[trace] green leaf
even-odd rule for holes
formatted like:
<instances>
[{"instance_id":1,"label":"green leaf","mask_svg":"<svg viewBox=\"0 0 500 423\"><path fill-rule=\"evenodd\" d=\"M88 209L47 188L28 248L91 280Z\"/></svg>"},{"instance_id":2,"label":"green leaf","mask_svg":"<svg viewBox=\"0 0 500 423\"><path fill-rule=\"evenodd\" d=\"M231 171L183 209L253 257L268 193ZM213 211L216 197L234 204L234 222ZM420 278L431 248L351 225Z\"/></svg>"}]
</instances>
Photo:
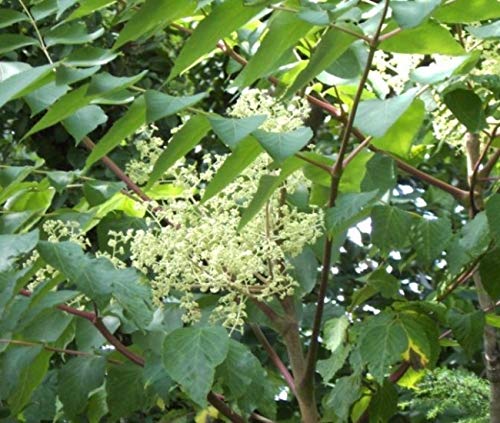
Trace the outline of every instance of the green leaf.
<instances>
[{"instance_id":1,"label":"green leaf","mask_svg":"<svg viewBox=\"0 0 500 423\"><path fill-rule=\"evenodd\" d=\"M15 23L24 21L28 20L28 18L25 14L12 9L1 8L0 11L0 28L4 28L9 26Z\"/></svg>"},{"instance_id":2,"label":"green leaf","mask_svg":"<svg viewBox=\"0 0 500 423\"><path fill-rule=\"evenodd\" d=\"M369 215L371 207L376 200L378 195L378 189L370 192L356 193L348 193L339 195L335 206L327 210L325 214L325 219L327 231L330 236L335 236L345 231Z\"/></svg>"},{"instance_id":3,"label":"green leaf","mask_svg":"<svg viewBox=\"0 0 500 423\"><path fill-rule=\"evenodd\" d=\"M283 163L279 176L269 175L263 175L260 179L257 191L249 204L242 212L241 218L238 227L239 231L245 227L262 208L279 186L285 181L288 176L297 170L302 166L302 162L299 159L291 158Z\"/></svg>"},{"instance_id":4,"label":"green leaf","mask_svg":"<svg viewBox=\"0 0 500 423\"><path fill-rule=\"evenodd\" d=\"M461 269L484 253L488 249L491 238L486 215L483 211L477 214L474 218L467 223L454 238L447 252L447 260L449 267L450 273L454 275L458 274Z\"/></svg>"},{"instance_id":5,"label":"green leaf","mask_svg":"<svg viewBox=\"0 0 500 423\"><path fill-rule=\"evenodd\" d=\"M357 374L353 374L354 375L341 377L336 381L335 386L324 398L322 402L326 412L326 418L330 417L331 421L337 421L346 422L348 421L350 409L353 403L361 397L361 377Z\"/></svg>"},{"instance_id":6,"label":"green leaf","mask_svg":"<svg viewBox=\"0 0 500 423\"><path fill-rule=\"evenodd\" d=\"M115 122L111 128L98 142L87 159L86 163L86 167L89 167L115 148L125 139L131 135L141 127L146 122L146 104L143 96L139 96L134 102L127 112L119 119Z\"/></svg>"},{"instance_id":7,"label":"green leaf","mask_svg":"<svg viewBox=\"0 0 500 423\"><path fill-rule=\"evenodd\" d=\"M400 157L408 157L411 147L421 128L424 121L425 113L425 109L424 102L419 99L415 99L409 107L387 132L381 137L374 139L371 144L385 151L395 154Z\"/></svg>"},{"instance_id":8,"label":"green leaf","mask_svg":"<svg viewBox=\"0 0 500 423\"><path fill-rule=\"evenodd\" d=\"M85 197L89 203L90 206L92 207L102 203L108 200L125 187L125 183L121 182L97 181L89 181L85 183L83 189Z\"/></svg>"},{"instance_id":9,"label":"green leaf","mask_svg":"<svg viewBox=\"0 0 500 423\"><path fill-rule=\"evenodd\" d=\"M225 145L231 149L234 150L241 141L262 125L267 118L265 115L256 115L240 119L218 117L209 117L209 119L212 129Z\"/></svg>"},{"instance_id":10,"label":"green leaf","mask_svg":"<svg viewBox=\"0 0 500 423\"><path fill-rule=\"evenodd\" d=\"M184 109L197 103L208 95L205 93L201 93L190 96L178 97L171 96L157 91L148 90L145 95L147 114L147 121L152 122L168 116L173 115Z\"/></svg>"},{"instance_id":11,"label":"green leaf","mask_svg":"<svg viewBox=\"0 0 500 423\"><path fill-rule=\"evenodd\" d=\"M490 197L486 203L485 210L487 216L488 222L489 227L492 235L497 241L497 245L500 244L500 194L495 194Z\"/></svg>"},{"instance_id":12,"label":"green leaf","mask_svg":"<svg viewBox=\"0 0 500 423\"><path fill-rule=\"evenodd\" d=\"M70 87L66 85L58 85L57 86L55 82L51 82L25 96L24 99L29 106L32 112L32 116L36 115L36 114L45 109L57 101L61 97L66 94Z\"/></svg>"},{"instance_id":13,"label":"green leaf","mask_svg":"<svg viewBox=\"0 0 500 423\"><path fill-rule=\"evenodd\" d=\"M451 309L447 315L448 324L452 330L455 337L469 357L473 357L474 353L480 350L482 346L483 332L485 321L484 313L481 311L477 311L467 314L463 314Z\"/></svg>"},{"instance_id":14,"label":"green leaf","mask_svg":"<svg viewBox=\"0 0 500 423\"><path fill-rule=\"evenodd\" d=\"M112 421L115 421L122 417L128 417L135 411L141 410L145 406L146 396L146 392L144 388L144 371L141 367L129 362L119 365L110 365L108 368L108 376L106 382L107 404L112 417Z\"/></svg>"},{"instance_id":15,"label":"green leaf","mask_svg":"<svg viewBox=\"0 0 500 423\"><path fill-rule=\"evenodd\" d=\"M223 384L227 387L231 399L235 399L243 397L247 392L250 386L254 380L261 380L265 375L265 371L258 360L250 351L248 347L234 340L230 339L228 353L223 363L216 369L216 379L221 379Z\"/></svg>"},{"instance_id":16,"label":"green leaf","mask_svg":"<svg viewBox=\"0 0 500 423\"><path fill-rule=\"evenodd\" d=\"M99 65L103 65L109 63L117 57L117 53L114 53L113 51L91 46L87 46L78 49L69 54L69 55L64 62L65 64L70 66L93 67Z\"/></svg>"},{"instance_id":17,"label":"green leaf","mask_svg":"<svg viewBox=\"0 0 500 423\"><path fill-rule=\"evenodd\" d=\"M40 420L51 421L55 418L57 397L56 382L57 384L56 375L56 371L50 370L45 376L42 382L34 391L29 403L23 411L23 416L27 422L35 422Z\"/></svg>"},{"instance_id":18,"label":"green leaf","mask_svg":"<svg viewBox=\"0 0 500 423\"><path fill-rule=\"evenodd\" d=\"M73 113L71 116L63 120L62 123L64 127L74 139L76 143L79 143L84 137L95 129L100 125L107 122L108 118L100 106L90 105L82 108Z\"/></svg>"},{"instance_id":19,"label":"green leaf","mask_svg":"<svg viewBox=\"0 0 500 423\"><path fill-rule=\"evenodd\" d=\"M163 27L180 18L191 15L196 10L196 2L192 0L186 0L182 1L174 0L147 0L125 25L118 38L113 48L117 49L129 41L136 40L149 32L151 36L151 30L159 26Z\"/></svg>"},{"instance_id":20,"label":"green leaf","mask_svg":"<svg viewBox=\"0 0 500 423\"><path fill-rule=\"evenodd\" d=\"M229 35L241 27L250 20L266 6L262 5L247 6L240 0L228 0L221 3L214 5L212 12L204 19L200 23L185 44L175 61L175 65L170 74L168 80L171 80L189 68L204 56L215 48L218 41Z\"/></svg>"},{"instance_id":21,"label":"green leaf","mask_svg":"<svg viewBox=\"0 0 500 423\"><path fill-rule=\"evenodd\" d=\"M380 44L380 48L385 51L398 53L417 54L438 54L454 56L463 55L466 53L459 43L456 41L448 30L437 23L432 21L429 21L415 28L405 29L398 34L384 41Z\"/></svg>"},{"instance_id":22,"label":"green leaf","mask_svg":"<svg viewBox=\"0 0 500 423\"><path fill-rule=\"evenodd\" d=\"M410 239L411 228L413 224L413 219L409 213L396 207L382 205L378 205L373 208L371 213L372 225L371 239L374 245L380 249L381 253L385 255L394 250L400 250L408 246Z\"/></svg>"},{"instance_id":23,"label":"green leaf","mask_svg":"<svg viewBox=\"0 0 500 423\"><path fill-rule=\"evenodd\" d=\"M384 100L375 99L363 101L359 104L354 123L355 126L365 133L374 137L383 137L387 132L399 119L411 105L417 93L417 89L411 89L400 95Z\"/></svg>"},{"instance_id":24,"label":"green leaf","mask_svg":"<svg viewBox=\"0 0 500 423\"><path fill-rule=\"evenodd\" d=\"M341 317L328 320L325 322L323 332L323 342L329 351L334 352L344 343L347 337L347 330L350 324L348 318L345 316L341 316Z\"/></svg>"},{"instance_id":25,"label":"green leaf","mask_svg":"<svg viewBox=\"0 0 500 423\"><path fill-rule=\"evenodd\" d=\"M63 1L59 0L46 0L39 2L31 8L31 13L35 21L40 21L45 18L52 15L57 13L56 19L69 7L76 3L76 0L67 0Z\"/></svg>"},{"instance_id":26,"label":"green leaf","mask_svg":"<svg viewBox=\"0 0 500 423\"><path fill-rule=\"evenodd\" d=\"M440 63L432 63L428 66L419 67L411 71L410 76L411 80L423 84L434 84L442 81L454 75L460 74L468 71L470 67L475 65L481 54L477 51L466 55L447 58L447 60Z\"/></svg>"},{"instance_id":27,"label":"green leaf","mask_svg":"<svg viewBox=\"0 0 500 423\"><path fill-rule=\"evenodd\" d=\"M396 167L393 159L390 157L382 155L374 155L366 164L366 173L361 183L361 187L362 191L368 191L379 190L379 196L381 196L388 192L392 192L392 189L396 186L397 180Z\"/></svg>"},{"instance_id":28,"label":"green leaf","mask_svg":"<svg viewBox=\"0 0 500 423\"><path fill-rule=\"evenodd\" d=\"M490 24L477 27L470 26L466 27L467 31L477 38L483 39L487 39L500 38L500 21L497 21Z\"/></svg>"},{"instance_id":29,"label":"green leaf","mask_svg":"<svg viewBox=\"0 0 500 423\"><path fill-rule=\"evenodd\" d=\"M150 289L140 281L140 276L136 270L130 268L126 269L116 269L108 259L103 258L95 259L90 257L83 252L80 246L71 242L52 243L43 241L38 244L38 250L42 258L50 265L58 270L73 283L78 287L78 289L102 307L108 304L111 294L139 328L145 328L152 318Z\"/></svg>"},{"instance_id":30,"label":"green leaf","mask_svg":"<svg viewBox=\"0 0 500 423\"><path fill-rule=\"evenodd\" d=\"M381 384L390 367L401 359L401 355L408 349L408 338L400 322L391 314L384 314L383 313L371 318L363 324L362 330L359 341L359 349L362 358L368 365L368 369L376 381Z\"/></svg>"},{"instance_id":31,"label":"green leaf","mask_svg":"<svg viewBox=\"0 0 500 423\"><path fill-rule=\"evenodd\" d=\"M97 72L100 68L100 66L96 66L88 68L80 69L75 68L68 66L62 65L57 67L56 72L56 85L62 85L71 84L77 82L86 78L92 75Z\"/></svg>"},{"instance_id":32,"label":"green leaf","mask_svg":"<svg viewBox=\"0 0 500 423\"><path fill-rule=\"evenodd\" d=\"M200 140L206 135L210 128L209 120L204 115L195 115L184 124L178 132L176 132L166 148L162 153L156 162L147 184L147 188L151 187L152 185L164 175L167 170L199 143Z\"/></svg>"},{"instance_id":33,"label":"green leaf","mask_svg":"<svg viewBox=\"0 0 500 423\"><path fill-rule=\"evenodd\" d=\"M65 21L68 21L81 18L97 11L116 2L118 0L86 0L80 3L79 7L71 13Z\"/></svg>"},{"instance_id":34,"label":"green leaf","mask_svg":"<svg viewBox=\"0 0 500 423\"><path fill-rule=\"evenodd\" d=\"M490 313L485 315L485 321L487 325L492 326L496 328L500 328L500 316L493 314Z\"/></svg>"},{"instance_id":35,"label":"green leaf","mask_svg":"<svg viewBox=\"0 0 500 423\"><path fill-rule=\"evenodd\" d=\"M23 346L18 349L9 348L7 355L3 361L4 367L0 373L4 377L3 382L8 384L13 383L13 389L8 397L8 401L13 415L19 414L29 402L33 392L42 381L47 373L50 358L52 353L47 351L40 351L39 347L27 347ZM14 367L12 369L14 372L15 376L10 372L5 372L5 367L10 365ZM19 362L17 358L13 363L10 354L14 353L19 356ZM7 396L2 396L2 398L7 398Z\"/></svg>"},{"instance_id":36,"label":"green leaf","mask_svg":"<svg viewBox=\"0 0 500 423\"><path fill-rule=\"evenodd\" d=\"M52 67L51 65L46 65L28 69L0 81L0 108L9 101L17 98L21 95L25 95L37 88L37 83L42 80L51 73Z\"/></svg>"},{"instance_id":37,"label":"green leaf","mask_svg":"<svg viewBox=\"0 0 500 423\"><path fill-rule=\"evenodd\" d=\"M459 23L474 22L489 19L494 19L500 17L500 3L487 0L454 0L456 1L444 3L434 14L434 17L443 22L448 23Z\"/></svg>"},{"instance_id":38,"label":"green leaf","mask_svg":"<svg viewBox=\"0 0 500 423\"><path fill-rule=\"evenodd\" d=\"M349 344L341 344L335 351L328 359L322 360L318 360L317 365L317 371L323 379L323 383L328 383L343 366L349 354L351 347Z\"/></svg>"},{"instance_id":39,"label":"green leaf","mask_svg":"<svg viewBox=\"0 0 500 423\"><path fill-rule=\"evenodd\" d=\"M434 260L440 256L446 247L452 236L451 222L446 218L442 218L431 220L423 218L416 225L412 234L414 238L413 242L417 253L417 257L421 264L428 266L432 264Z\"/></svg>"},{"instance_id":40,"label":"green leaf","mask_svg":"<svg viewBox=\"0 0 500 423\"><path fill-rule=\"evenodd\" d=\"M0 272L10 270L17 259L28 253L35 248L39 238L38 230L35 230L28 233L19 235L0 235Z\"/></svg>"},{"instance_id":41,"label":"green leaf","mask_svg":"<svg viewBox=\"0 0 500 423\"><path fill-rule=\"evenodd\" d=\"M466 126L469 131L474 132L478 131L486 126L486 122L481 99L473 90L457 89L445 94L444 99L445 103L459 121Z\"/></svg>"},{"instance_id":42,"label":"green leaf","mask_svg":"<svg viewBox=\"0 0 500 423\"><path fill-rule=\"evenodd\" d=\"M17 34L0 34L0 56L10 51L16 50L16 49L24 47L31 45L37 45L38 41L34 38L23 35Z\"/></svg>"},{"instance_id":43,"label":"green leaf","mask_svg":"<svg viewBox=\"0 0 500 423\"><path fill-rule=\"evenodd\" d=\"M87 85L84 85L79 88L74 90L63 96L54 104L50 108L45 114L28 132L23 138L26 138L35 133L52 126L74 114L76 111L90 103L91 98L85 96Z\"/></svg>"},{"instance_id":44,"label":"green leaf","mask_svg":"<svg viewBox=\"0 0 500 423\"><path fill-rule=\"evenodd\" d=\"M275 159L279 164L302 149L313 137L313 131L308 127L301 127L291 132L276 133L259 130L254 131L253 134L262 146L274 160Z\"/></svg>"},{"instance_id":45,"label":"green leaf","mask_svg":"<svg viewBox=\"0 0 500 423\"><path fill-rule=\"evenodd\" d=\"M413 28L421 24L433 11L436 7L440 5L441 0L417 0L412 2L404 1L392 1L390 5L394 18L401 28Z\"/></svg>"},{"instance_id":46,"label":"green leaf","mask_svg":"<svg viewBox=\"0 0 500 423\"><path fill-rule=\"evenodd\" d=\"M287 53L288 49L293 47L313 26L309 23L302 20L294 13L290 13L285 11L278 11L273 14L270 21L268 31L256 53L252 56L248 63L243 69L232 85L242 88L250 85L258 79L273 71L280 62L283 55Z\"/></svg>"},{"instance_id":47,"label":"green leaf","mask_svg":"<svg viewBox=\"0 0 500 423\"><path fill-rule=\"evenodd\" d=\"M323 26L330 24L330 16L327 11L320 8L316 9L311 8L307 7L303 7L297 14L299 18L305 21L314 25Z\"/></svg>"},{"instance_id":48,"label":"green leaf","mask_svg":"<svg viewBox=\"0 0 500 423\"><path fill-rule=\"evenodd\" d=\"M202 407L207 405L206 398L212 386L216 367L225 360L229 350L229 339L225 330L220 327L186 327L175 330L166 336L163 348L163 358L165 367L170 376L179 383L192 400Z\"/></svg>"},{"instance_id":49,"label":"green leaf","mask_svg":"<svg viewBox=\"0 0 500 423\"><path fill-rule=\"evenodd\" d=\"M33 315L36 315L36 319L32 320L22 331L22 336L27 339L48 343L56 342L63 334L73 320L73 316L69 315L61 315L60 311L52 308L52 309L45 310L40 313L34 312ZM23 325L24 321L19 324Z\"/></svg>"},{"instance_id":50,"label":"green leaf","mask_svg":"<svg viewBox=\"0 0 500 423\"><path fill-rule=\"evenodd\" d=\"M380 293L383 297L388 299L396 297L400 286L399 280L384 270L384 269L378 268L370 274L366 283L364 286L354 292L349 310L351 310L361 305L374 296Z\"/></svg>"},{"instance_id":51,"label":"green leaf","mask_svg":"<svg viewBox=\"0 0 500 423\"><path fill-rule=\"evenodd\" d=\"M239 176L241 172L249 166L263 151L263 150L259 143L252 137L248 137L239 143L235 149L226 159L223 165L218 170L206 188L201 202L206 202L212 197L216 195Z\"/></svg>"},{"instance_id":52,"label":"green leaf","mask_svg":"<svg viewBox=\"0 0 500 423\"><path fill-rule=\"evenodd\" d=\"M300 289L302 295L309 293L313 290L316 285L317 281L319 263L312 248L307 245L300 254L294 257L288 258L288 262L292 265L291 274L294 279L299 283Z\"/></svg>"},{"instance_id":53,"label":"green leaf","mask_svg":"<svg viewBox=\"0 0 500 423\"><path fill-rule=\"evenodd\" d=\"M479 272L480 270L481 281L486 291L491 298L496 301L500 298L500 274L498 270L500 267L500 248L497 248L492 251L486 254L481 258L480 263Z\"/></svg>"},{"instance_id":54,"label":"green leaf","mask_svg":"<svg viewBox=\"0 0 500 423\"><path fill-rule=\"evenodd\" d=\"M300 90L319 74L327 68L346 52L349 47L358 38L334 28L330 28L327 33L323 36L313 52L307 66L297 77L286 93L292 94ZM346 28L355 31L359 31L355 25L346 25Z\"/></svg>"},{"instance_id":55,"label":"green leaf","mask_svg":"<svg viewBox=\"0 0 500 423\"><path fill-rule=\"evenodd\" d=\"M89 96L105 93L109 94L113 92L119 91L130 86L135 84L139 81L146 75L148 71L146 70L138 74L130 77L117 77L105 72L93 76L89 85L86 95Z\"/></svg>"},{"instance_id":56,"label":"green leaf","mask_svg":"<svg viewBox=\"0 0 500 423\"><path fill-rule=\"evenodd\" d=\"M48 47L56 45L69 45L90 43L92 41L98 38L104 34L104 28L101 28L92 33L87 33L87 26L82 22L71 22L73 23L64 24L56 27L47 32L44 38L46 46Z\"/></svg>"},{"instance_id":57,"label":"green leaf","mask_svg":"<svg viewBox=\"0 0 500 423\"><path fill-rule=\"evenodd\" d=\"M398 392L395 386L396 385L387 379L373 397L370 403L369 409L370 421L379 422L388 422L398 409Z\"/></svg>"},{"instance_id":58,"label":"green leaf","mask_svg":"<svg viewBox=\"0 0 500 423\"><path fill-rule=\"evenodd\" d=\"M66 413L74 418L85 409L88 401L89 393L100 386L104 381L106 362L105 357L91 356L80 356L69 360L60 370L58 376L58 396L62 403Z\"/></svg>"},{"instance_id":59,"label":"green leaf","mask_svg":"<svg viewBox=\"0 0 500 423\"><path fill-rule=\"evenodd\" d=\"M362 151L358 154L357 154L344 170L340 183L339 189L341 193L357 192L361 191L361 185L366 175L367 171L367 163L374 155L374 153L366 151Z\"/></svg>"}]
</instances>

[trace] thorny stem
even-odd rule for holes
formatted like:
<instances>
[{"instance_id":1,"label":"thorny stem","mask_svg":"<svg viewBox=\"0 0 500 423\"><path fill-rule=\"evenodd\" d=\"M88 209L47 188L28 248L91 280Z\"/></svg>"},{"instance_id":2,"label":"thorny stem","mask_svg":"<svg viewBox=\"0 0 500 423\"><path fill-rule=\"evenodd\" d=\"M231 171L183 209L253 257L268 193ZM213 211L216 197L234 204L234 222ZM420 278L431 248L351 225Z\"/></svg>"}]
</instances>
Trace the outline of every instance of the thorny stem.
<instances>
[{"instance_id":1,"label":"thorny stem","mask_svg":"<svg viewBox=\"0 0 500 423\"><path fill-rule=\"evenodd\" d=\"M347 122L344 128L337 160L332 170L331 179L330 194L328 204L328 208L334 207L338 194L338 190L343 170L343 164L348 145L354 126L354 121L364 88L367 81L371 66L379 41L380 34L382 29L389 6L390 0L385 0L384 6L379 24L371 42L367 62L356 93L351 110L348 116ZM309 386L314 387L313 381L319 343L319 336L322 320L325 300L329 277L331 269L331 257L333 242L332 237L327 237L325 241L322 260L322 266L316 312L314 318L313 328L310 347L308 351L306 373L305 371L304 378L301 382Z\"/></svg>"}]
</instances>

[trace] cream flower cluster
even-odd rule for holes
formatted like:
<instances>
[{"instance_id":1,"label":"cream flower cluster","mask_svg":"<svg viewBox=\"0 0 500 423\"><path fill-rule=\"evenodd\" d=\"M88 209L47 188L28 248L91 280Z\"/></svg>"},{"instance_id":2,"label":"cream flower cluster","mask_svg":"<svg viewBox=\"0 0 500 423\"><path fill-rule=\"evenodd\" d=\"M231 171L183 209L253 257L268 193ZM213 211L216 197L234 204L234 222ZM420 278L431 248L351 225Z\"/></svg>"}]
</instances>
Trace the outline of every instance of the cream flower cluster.
<instances>
[{"instance_id":1,"label":"cream flower cluster","mask_svg":"<svg viewBox=\"0 0 500 423\"><path fill-rule=\"evenodd\" d=\"M372 78L377 77L382 80L398 94L402 93L404 91L405 85L409 80L411 71L415 69L424 57L424 55L412 54L387 53L381 50L375 51L374 62L375 70L371 72Z\"/></svg>"},{"instance_id":2,"label":"cream flower cluster","mask_svg":"<svg viewBox=\"0 0 500 423\"><path fill-rule=\"evenodd\" d=\"M296 96L289 100L286 104L269 95L267 91L258 89L248 89L243 91L235 104L229 111L229 115L234 117L241 118L257 115L267 115L268 119L263 124L260 129L270 132L290 132L302 126L310 113L310 106L306 99Z\"/></svg>"},{"instance_id":3,"label":"cream flower cluster","mask_svg":"<svg viewBox=\"0 0 500 423\"><path fill-rule=\"evenodd\" d=\"M239 327L244 323L246 302L250 299L258 301L268 301L275 297L283 298L292 295L297 284L289 274L288 257L298 255L305 245L313 242L321 235L323 218L319 209L309 213L300 212L283 202L286 184L271 198L267 204L246 226L239 230L241 212L249 203L257 190L259 178L266 173L271 173L268 169L269 159L262 155L234 181L219 194L201 205L198 198L204 194L203 187L221 164L224 156L212 161L205 157L205 170L200 173L180 162L174 171L176 183L183 187L183 195L159 205L161 209L155 211L155 218L150 220L150 230L130 230L125 234L118 234L122 242L130 242L132 264L150 277L155 299L159 303L171 300L173 295L180 297L180 304L185 310L184 321L189 322L199 320L201 311L196 300L199 294L209 293L218 295L218 303L211 315L212 319L220 321L227 327ZM166 226L159 224L162 218L167 218L171 225Z\"/></svg>"},{"instance_id":4,"label":"cream flower cluster","mask_svg":"<svg viewBox=\"0 0 500 423\"><path fill-rule=\"evenodd\" d=\"M153 136L153 133L157 128L153 125L148 126L144 126L134 138L134 144L139 156L139 157L128 162L125 169L128 176L130 176L137 184L142 185L146 184L153 169L155 163L165 148L163 139Z\"/></svg>"},{"instance_id":5,"label":"cream flower cluster","mask_svg":"<svg viewBox=\"0 0 500 423\"><path fill-rule=\"evenodd\" d=\"M51 242L71 241L81 246L84 250L91 246L89 239L85 236L78 221L46 220L42 226L43 230L47 235L47 240ZM45 265L36 271L29 286L28 284L29 289L33 289L39 284L54 277L56 270L49 265ZM24 267L33 266L40 257L38 252L34 251L24 263Z\"/></svg>"}]
</instances>

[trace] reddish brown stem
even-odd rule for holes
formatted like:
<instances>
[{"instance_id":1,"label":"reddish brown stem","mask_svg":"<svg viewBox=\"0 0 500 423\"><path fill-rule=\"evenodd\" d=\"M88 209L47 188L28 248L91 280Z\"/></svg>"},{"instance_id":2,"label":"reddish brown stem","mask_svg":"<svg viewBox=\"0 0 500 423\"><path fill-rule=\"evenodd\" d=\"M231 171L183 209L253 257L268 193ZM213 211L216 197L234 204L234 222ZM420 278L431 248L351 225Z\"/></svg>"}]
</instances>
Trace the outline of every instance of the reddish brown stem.
<instances>
[{"instance_id":1,"label":"reddish brown stem","mask_svg":"<svg viewBox=\"0 0 500 423\"><path fill-rule=\"evenodd\" d=\"M136 185L124 171L113 161L109 157L105 156L100 159L118 178L126 184L126 186L142 199L144 201L151 201L151 198L144 193L137 184ZM95 147L95 143L88 137L84 137L82 142L88 150L92 151Z\"/></svg>"},{"instance_id":2,"label":"reddish brown stem","mask_svg":"<svg viewBox=\"0 0 500 423\"><path fill-rule=\"evenodd\" d=\"M255 335L258 340L266 351L270 359L282 375L292 392L296 395L296 391L295 384L293 377L276 352L258 325L254 324L251 324L251 328Z\"/></svg>"},{"instance_id":3,"label":"reddish brown stem","mask_svg":"<svg viewBox=\"0 0 500 423\"><path fill-rule=\"evenodd\" d=\"M381 18L376 31L370 44L370 49L365 67L362 75L354 98L353 103L343 130L338 157L332 171L328 208L334 208L338 194L340 182L343 172L343 164L351 135L353 131L355 118L365 85L367 81L371 66L378 44L379 38L385 18L389 8L389 0L385 0L384 7ZM327 236L324 245L318 297L311 338L311 342L307 358L306 370L304 376L304 380L300 382L313 387L313 381L319 345L319 337L323 314L324 305L331 268L331 256L333 245L333 241L331 237Z\"/></svg>"},{"instance_id":4,"label":"reddish brown stem","mask_svg":"<svg viewBox=\"0 0 500 423\"><path fill-rule=\"evenodd\" d=\"M213 407L214 407L232 422L235 423L245 423L245 420L231 409L219 396L212 392L210 392L207 397L208 400Z\"/></svg>"},{"instance_id":5,"label":"reddish brown stem","mask_svg":"<svg viewBox=\"0 0 500 423\"><path fill-rule=\"evenodd\" d=\"M99 317L95 313L77 309L64 304L57 305L57 308L65 312L88 320L103 336L110 344L114 346L116 350L129 360L141 366L144 366L144 359L131 351L116 338L107 328ZM22 289L19 294L30 297L32 293L28 290Z\"/></svg>"}]
</instances>

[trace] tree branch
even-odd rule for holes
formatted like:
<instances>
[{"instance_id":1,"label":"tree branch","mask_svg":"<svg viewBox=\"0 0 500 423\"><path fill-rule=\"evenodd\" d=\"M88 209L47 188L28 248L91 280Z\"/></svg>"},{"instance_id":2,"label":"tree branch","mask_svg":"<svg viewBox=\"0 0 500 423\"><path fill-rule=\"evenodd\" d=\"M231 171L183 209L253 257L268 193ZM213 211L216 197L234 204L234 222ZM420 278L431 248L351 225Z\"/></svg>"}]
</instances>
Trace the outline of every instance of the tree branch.
<instances>
[{"instance_id":1,"label":"tree branch","mask_svg":"<svg viewBox=\"0 0 500 423\"><path fill-rule=\"evenodd\" d=\"M209 392L207 398L210 403L214 407L232 422L235 423L245 423L245 420L231 409L219 396L212 392Z\"/></svg>"},{"instance_id":2,"label":"tree branch","mask_svg":"<svg viewBox=\"0 0 500 423\"><path fill-rule=\"evenodd\" d=\"M288 385L293 393L297 395L296 391L295 384L293 377L288 370L262 331L259 326L255 324L251 324L250 326L256 337L266 351L270 359L282 375Z\"/></svg>"},{"instance_id":3,"label":"tree branch","mask_svg":"<svg viewBox=\"0 0 500 423\"><path fill-rule=\"evenodd\" d=\"M107 328L99 317L95 313L77 309L64 304L55 306L59 309L65 312L85 319L89 321L115 349L125 357L136 364L144 367L144 359L131 351L114 336ZM24 289L20 290L21 295L28 297L32 295L31 291Z\"/></svg>"},{"instance_id":4,"label":"tree branch","mask_svg":"<svg viewBox=\"0 0 500 423\"><path fill-rule=\"evenodd\" d=\"M127 187L137 195L144 201L151 201L151 198L144 193L138 185L133 182L129 176L113 161L108 157L104 156L101 160L105 165L108 168L122 181L126 184ZM82 141L86 148L91 151L95 148L95 144L90 138L86 136Z\"/></svg>"},{"instance_id":5,"label":"tree branch","mask_svg":"<svg viewBox=\"0 0 500 423\"><path fill-rule=\"evenodd\" d=\"M133 363L142 367L146 366L144 358L132 352L113 335L107 328L99 317L94 313L81 310L63 304L55 306L59 309L68 313L88 320L117 351ZM222 399L217 396L212 392L210 392L207 397L210 403L233 423L245 423L244 419L232 410L224 403ZM27 297L31 296L32 292L26 289L21 289L20 294ZM66 350L70 352L74 350Z\"/></svg>"},{"instance_id":6,"label":"tree branch","mask_svg":"<svg viewBox=\"0 0 500 423\"><path fill-rule=\"evenodd\" d=\"M343 164L349 140L353 131L355 118L365 85L367 81L371 66L378 44L379 38L382 28L389 6L389 0L385 0L384 7L379 24L370 45L370 49L365 67L354 98L352 107L347 119L347 122L344 128L340 147L337 159L332 171L329 201L328 202L328 208L334 207L338 194L338 190L343 170ZM308 385L313 386L314 373L316 365L317 353L319 346L319 335L321 327L324 305L330 272L333 241L330 237L327 237L324 245L322 261L322 266L316 312L314 317L313 328L310 347L308 352L306 370L303 378L300 382Z\"/></svg>"}]
</instances>

